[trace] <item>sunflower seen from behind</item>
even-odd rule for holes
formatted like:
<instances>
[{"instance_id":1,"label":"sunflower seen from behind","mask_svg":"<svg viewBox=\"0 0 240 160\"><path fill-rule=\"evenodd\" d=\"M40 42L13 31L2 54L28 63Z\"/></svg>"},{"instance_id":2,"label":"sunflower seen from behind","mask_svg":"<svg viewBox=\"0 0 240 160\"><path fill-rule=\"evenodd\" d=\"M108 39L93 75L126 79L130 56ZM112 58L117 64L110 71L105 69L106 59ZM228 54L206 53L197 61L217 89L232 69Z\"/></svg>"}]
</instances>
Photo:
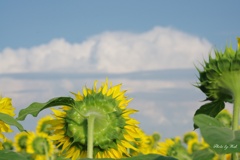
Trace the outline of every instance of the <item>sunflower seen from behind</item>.
<instances>
[{"instance_id":1,"label":"sunflower seen from behind","mask_svg":"<svg viewBox=\"0 0 240 160\"><path fill-rule=\"evenodd\" d=\"M29 134L26 132L20 132L16 134L14 138L14 142L13 145L17 152L26 152L27 145L27 141Z\"/></svg>"},{"instance_id":2,"label":"sunflower seen from behind","mask_svg":"<svg viewBox=\"0 0 240 160\"><path fill-rule=\"evenodd\" d=\"M39 118L36 129L37 134L38 133L46 133L48 135L52 135L52 133L50 121L53 120L53 117L49 115L48 115L44 117L43 116L40 120Z\"/></svg>"},{"instance_id":3,"label":"sunflower seen from behind","mask_svg":"<svg viewBox=\"0 0 240 160\"><path fill-rule=\"evenodd\" d=\"M106 80L98 89L96 80L92 89L85 87L83 89L83 93L73 93L75 96L75 107L62 107L62 110L53 109L53 112L56 119L51 122L54 132L52 138L61 149L62 154L68 158L72 158L74 160L80 157L84 157L89 156L87 152L89 146L92 145L93 153L92 152L94 158L121 158L124 156L129 156L128 152L128 148L135 150L134 143L136 143L136 138L140 138L139 134L140 130L138 126L139 122L129 116L137 111L133 109L128 109L127 106L131 99L128 99L125 95L125 91L121 91L121 84L113 86Z\"/></svg>"},{"instance_id":4,"label":"sunflower seen from behind","mask_svg":"<svg viewBox=\"0 0 240 160\"><path fill-rule=\"evenodd\" d=\"M36 160L49 160L52 156L54 151L54 147L53 143L50 139L48 135L45 133L39 133L29 132L28 138L26 144L27 145L26 152L32 155L32 157Z\"/></svg>"}]
</instances>

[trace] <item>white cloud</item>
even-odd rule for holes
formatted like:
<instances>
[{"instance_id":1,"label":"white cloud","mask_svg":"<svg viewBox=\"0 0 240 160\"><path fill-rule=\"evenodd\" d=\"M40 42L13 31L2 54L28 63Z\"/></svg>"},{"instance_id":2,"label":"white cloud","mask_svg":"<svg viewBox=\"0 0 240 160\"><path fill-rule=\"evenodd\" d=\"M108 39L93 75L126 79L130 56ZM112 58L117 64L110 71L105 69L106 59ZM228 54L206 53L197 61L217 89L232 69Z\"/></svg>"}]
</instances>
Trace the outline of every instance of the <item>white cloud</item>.
<instances>
[{"instance_id":1,"label":"white cloud","mask_svg":"<svg viewBox=\"0 0 240 160\"><path fill-rule=\"evenodd\" d=\"M72 44L63 39L55 39L47 44L37 46L30 48L23 48L14 50L10 48L7 48L0 52L0 73L33 72L45 71L66 72L101 72L116 73L136 71L172 68L193 68L193 64L203 59L204 55L208 54L211 48L211 44L207 40L167 27L156 27L151 30L143 33L113 32L107 32L91 37L83 42Z\"/></svg>"}]
</instances>

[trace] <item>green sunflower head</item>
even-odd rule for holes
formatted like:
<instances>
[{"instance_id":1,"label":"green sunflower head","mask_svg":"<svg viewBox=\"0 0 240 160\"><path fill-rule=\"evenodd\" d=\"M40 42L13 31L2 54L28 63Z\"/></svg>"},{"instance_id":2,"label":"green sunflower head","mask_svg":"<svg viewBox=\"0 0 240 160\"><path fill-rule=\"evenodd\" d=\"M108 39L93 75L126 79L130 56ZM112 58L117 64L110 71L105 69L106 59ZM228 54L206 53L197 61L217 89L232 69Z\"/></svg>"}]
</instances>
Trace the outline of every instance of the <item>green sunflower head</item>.
<instances>
[{"instance_id":1,"label":"green sunflower head","mask_svg":"<svg viewBox=\"0 0 240 160\"><path fill-rule=\"evenodd\" d=\"M239 47L235 52L231 47L226 47L224 52L219 51L215 49L215 54L213 58L210 53L208 62L204 61L203 67L203 71L197 68L199 73L199 81L200 81L197 85L197 87L201 89L206 95L208 100L212 101L216 101L220 100L226 102L233 102L234 96L237 96L240 92L240 51Z\"/></svg>"}]
</instances>

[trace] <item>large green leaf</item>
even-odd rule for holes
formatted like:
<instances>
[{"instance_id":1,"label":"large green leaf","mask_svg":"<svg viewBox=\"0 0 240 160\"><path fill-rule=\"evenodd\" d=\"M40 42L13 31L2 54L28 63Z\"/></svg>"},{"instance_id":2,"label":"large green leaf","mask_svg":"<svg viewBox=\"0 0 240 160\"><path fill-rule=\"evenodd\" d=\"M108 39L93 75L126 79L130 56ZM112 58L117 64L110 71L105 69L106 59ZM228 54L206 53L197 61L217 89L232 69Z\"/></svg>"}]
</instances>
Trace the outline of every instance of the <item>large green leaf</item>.
<instances>
[{"instance_id":1,"label":"large green leaf","mask_svg":"<svg viewBox=\"0 0 240 160\"><path fill-rule=\"evenodd\" d=\"M150 154L146 155L142 155L136 156L125 158L120 158L123 160L177 160L177 159L172 157L168 157L162 156L158 154ZM101 160L114 160L110 158L104 158L102 159L98 159ZM87 158L83 159L80 160L91 160ZM93 160L99 160L97 159L90 159Z\"/></svg>"},{"instance_id":2,"label":"large green leaf","mask_svg":"<svg viewBox=\"0 0 240 160\"><path fill-rule=\"evenodd\" d=\"M212 160L214 158L215 154L213 151L207 148L208 149L198 150L200 151L195 151L192 155L192 160Z\"/></svg>"},{"instance_id":3,"label":"large green leaf","mask_svg":"<svg viewBox=\"0 0 240 160\"><path fill-rule=\"evenodd\" d=\"M17 120L24 120L28 114L30 114L34 116L35 117L39 114L40 110L41 112L42 110L50 107L63 105L73 107L75 104L75 100L70 97L58 97L51 99L47 102L45 103L41 103L35 102L30 105L26 108L21 110L18 115Z\"/></svg>"},{"instance_id":4,"label":"large green leaf","mask_svg":"<svg viewBox=\"0 0 240 160\"><path fill-rule=\"evenodd\" d=\"M23 127L17 120L10 116L6 114L2 113L0 113L0 120L3 121L9 125L16 126L19 130L20 131L25 131Z\"/></svg>"},{"instance_id":5,"label":"large green leaf","mask_svg":"<svg viewBox=\"0 0 240 160\"><path fill-rule=\"evenodd\" d=\"M220 154L222 154L240 152L240 130L232 131L232 130L228 128L223 126L219 121L214 118L211 117L203 114L199 114L194 117L194 121L199 127L202 135L205 141L210 145L211 149Z\"/></svg>"},{"instance_id":6,"label":"large green leaf","mask_svg":"<svg viewBox=\"0 0 240 160\"><path fill-rule=\"evenodd\" d=\"M204 114L208 115L212 117L216 117L216 116L220 111L224 109L225 105L223 101L212 101L214 102L207 103L203 105L195 112L194 116L198 115L199 114ZM197 129L199 126L194 123L194 129Z\"/></svg>"},{"instance_id":7,"label":"large green leaf","mask_svg":"<svg viewBox=\"0 0 240 160\"><path fill-rule=\"evenodd\" d=\"M15 151L5 150L0 150L0 160L29 160L28 157L22 154L14 152Z\"/></svg>"},{"instance_id":8,"label":"large green leaf","mask_svg":"<svg viewBox=\"0 0 240 160\"><path fill-rule=\"evenodd\" d=\"M149 154L147 155L133 156L134 157L126 158L121 158L124 160L178 160L175 158L171 157L167 157L156 154Z\"/></svg>"}]
</instances>

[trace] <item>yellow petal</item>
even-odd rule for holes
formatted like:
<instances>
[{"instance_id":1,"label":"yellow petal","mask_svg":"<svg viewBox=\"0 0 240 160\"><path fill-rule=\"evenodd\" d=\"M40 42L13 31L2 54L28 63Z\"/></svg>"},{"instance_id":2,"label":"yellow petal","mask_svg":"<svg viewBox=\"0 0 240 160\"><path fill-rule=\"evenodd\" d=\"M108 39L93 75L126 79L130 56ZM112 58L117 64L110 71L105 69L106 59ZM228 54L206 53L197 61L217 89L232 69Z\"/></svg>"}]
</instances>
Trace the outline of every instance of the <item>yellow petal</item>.
<instances>
[{"instance_id":1,"label":"yellow petal","mask_svg":"<svg viewBox=\"0 0 240 160\"><path fill-rule=\"evenodd\" d=\"M85 98L87 95L87 90L84 86L83 90L83 94Z\"/></svg>"},{"instance_id":2,"label":"yellow petal","mask_svg":"<svg viewBox=\"0 0 240 160\"><path fill-rule=\"evenodd\" d=\"M130 148L136 151L137 149L131 145L131 144L124 140L121 140L122 145L126 147L126 148Z\"/></svg>"}]
</instances>

